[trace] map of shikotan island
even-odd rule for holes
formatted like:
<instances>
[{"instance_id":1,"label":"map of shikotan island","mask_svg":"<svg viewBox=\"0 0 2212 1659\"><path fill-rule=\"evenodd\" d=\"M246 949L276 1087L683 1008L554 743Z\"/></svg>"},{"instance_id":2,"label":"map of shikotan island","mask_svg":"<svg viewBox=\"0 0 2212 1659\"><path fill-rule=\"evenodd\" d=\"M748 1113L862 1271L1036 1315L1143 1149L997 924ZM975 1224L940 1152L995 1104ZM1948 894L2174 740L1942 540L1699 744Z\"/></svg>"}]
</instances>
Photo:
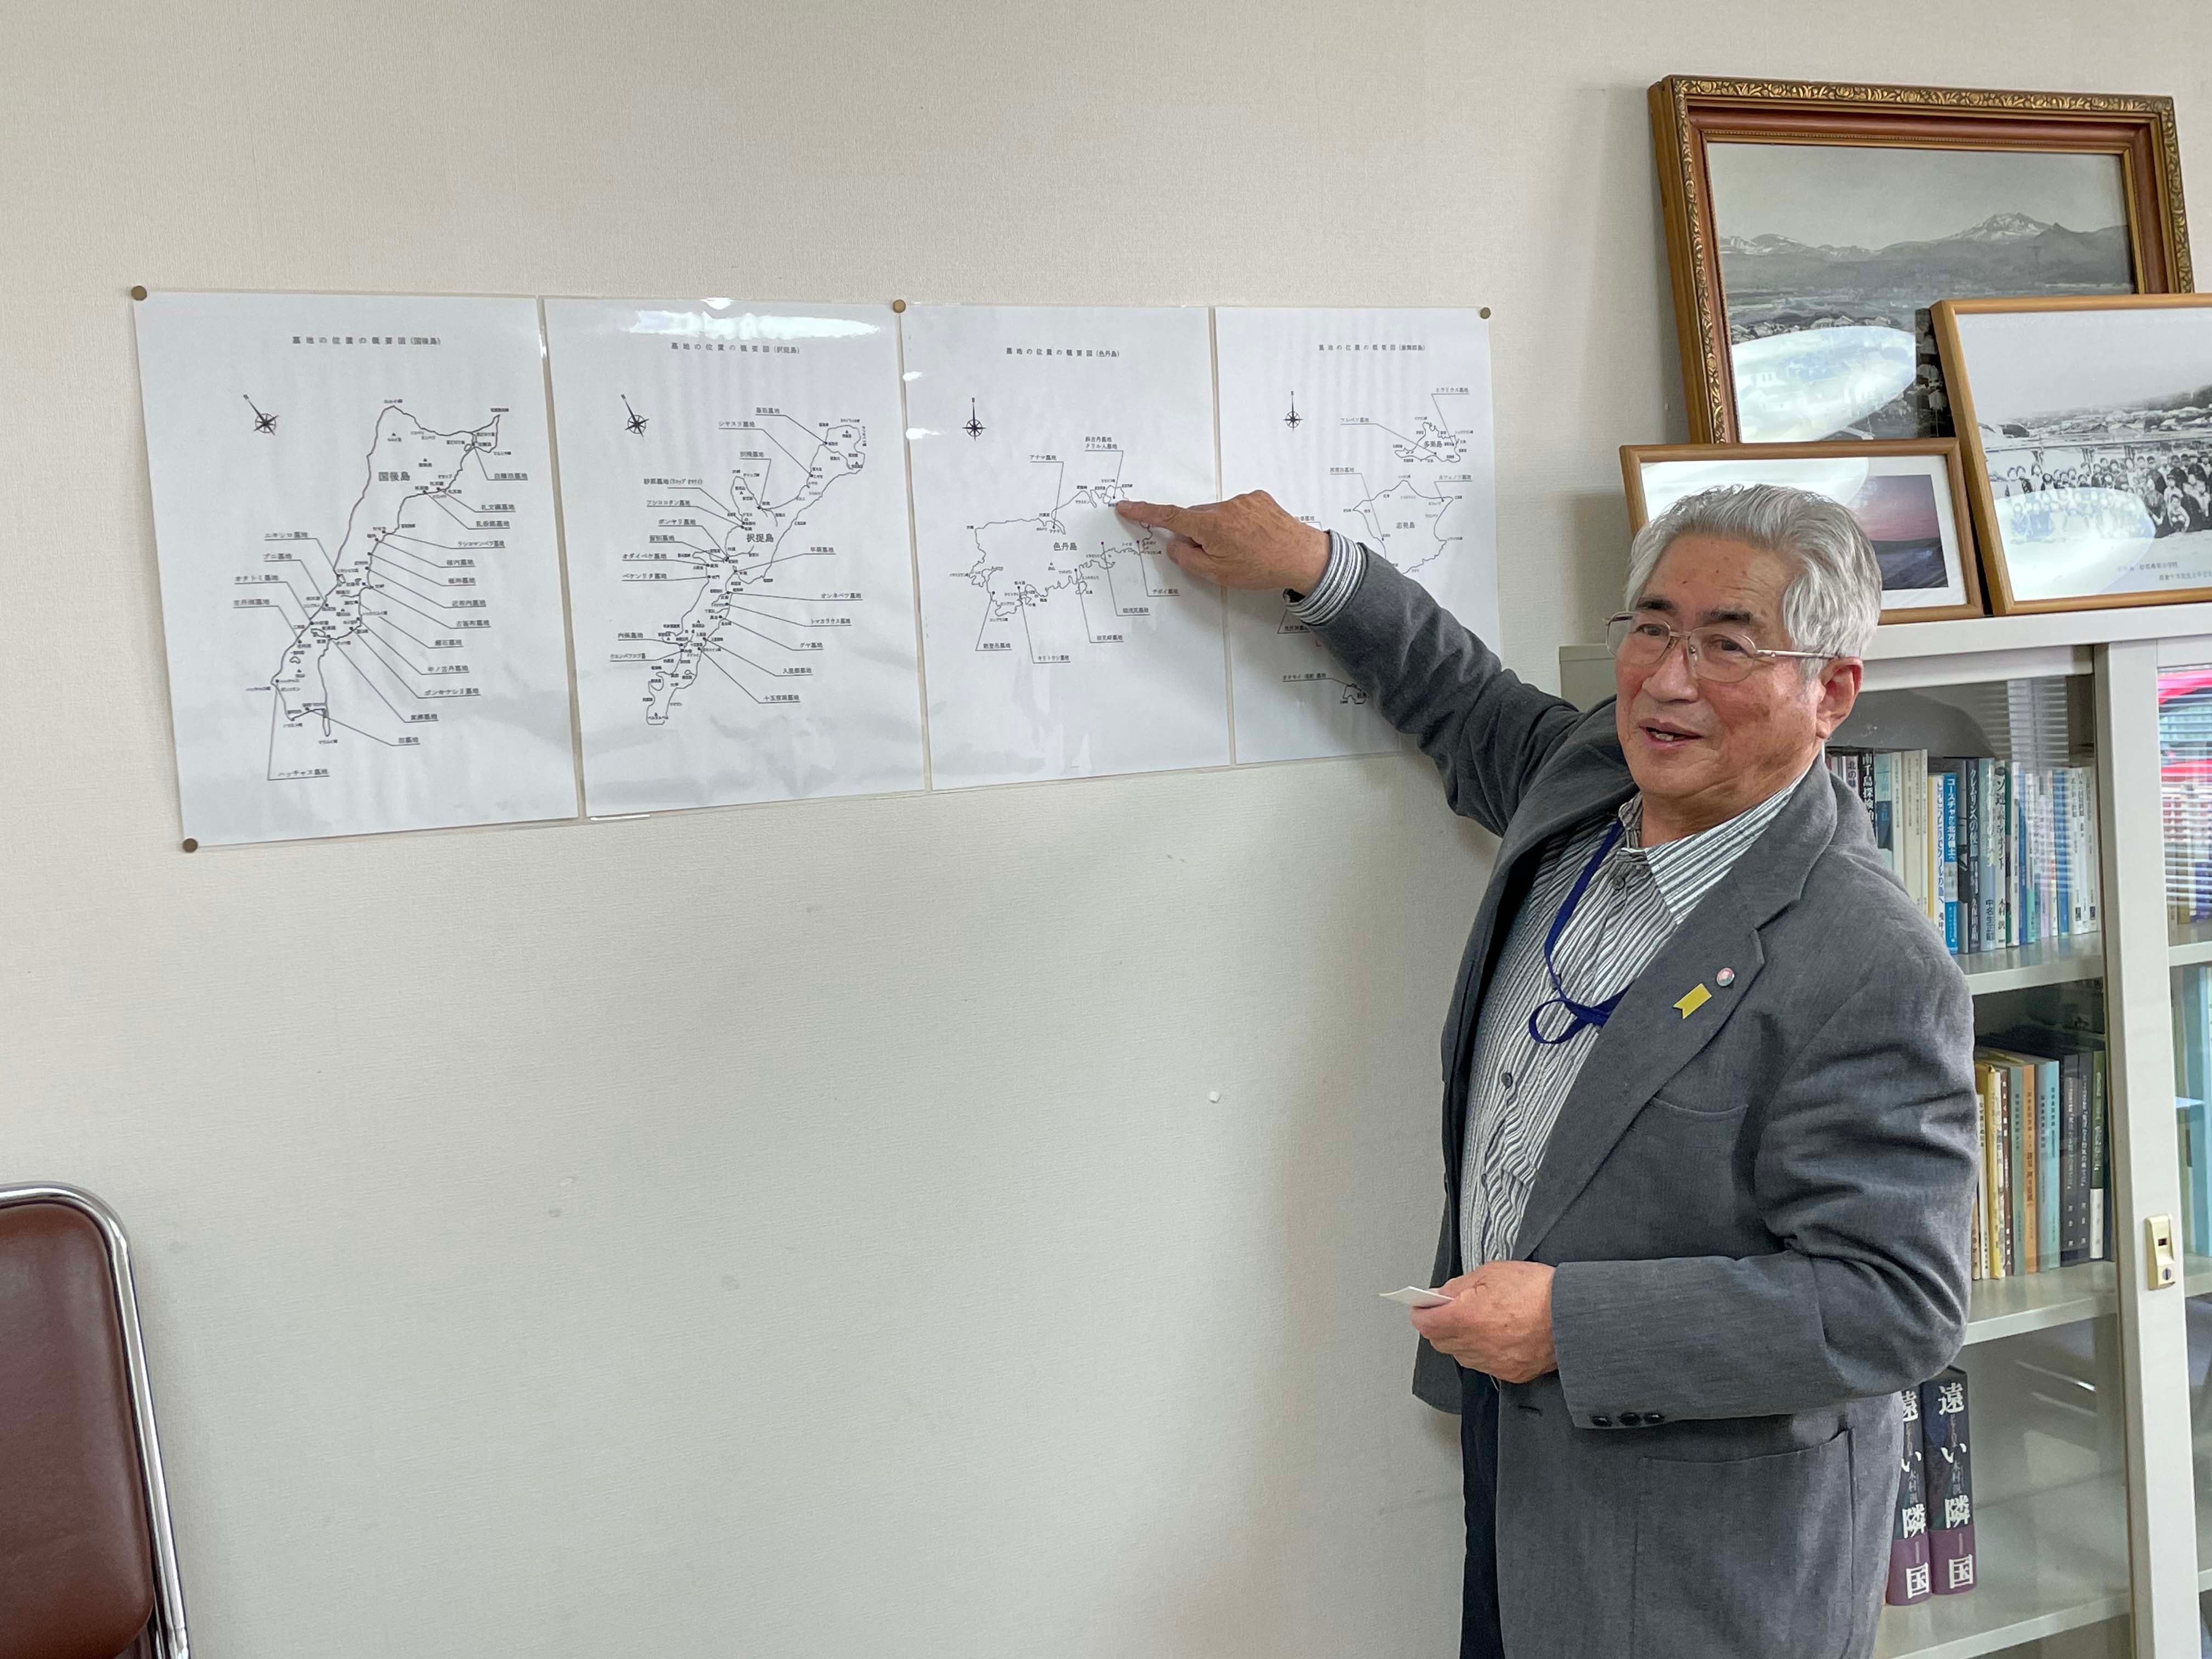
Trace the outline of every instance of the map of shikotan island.
<instances>
[{"instance_id":1,"label":"map of shikotan island","mask_svg":"<svg viewBox=\"0 0 2212 1659\"><path fill-rule=\"evenodd\" d=\"M1156 578L1152 563L1164 556L1148 533L1127 526L1111 509L1133 493L1121 479L1124 454L1105 440L1091 439L1080 456L1083 481L1069 483L1069 464L1053 453L1032 455L1031 464L1046 481L1049 506L1032 515L979 523L968 527L977 557L958 577L981 590L985 603L974 649L981 653L1022 653L1036 664L1069 663L1079 648L1125 644L1124 621L1151 617L1154 600L1179 597L1180 587Z\"/></svg>"},{"instance_id":2,"label":"map of shikotan island","mask_svg":"<svg viewBox=\"0 0 2212 1659\"><path fill-rule=\"evenodd\" d=\"M766 413L723 424L743 445L726 487L712 488L697 480L647 479L648 507L655 515L646 550L624 555L624 582L698 582L689 605L649 635L662 650L619 648L647 635L623 632L612 662L645 666L644 720L651 727L665 726L708 668L759 706L797 704L798 692L771 683L811 678L815 670L802 659L824 648L812 632L851 627L850 617L818 615L811 607L825 602L856 602L860 592L819 593L817 582L801 583L803 594L774 591L810 560L836 557L836 545L799 538L809 514L839 481L861 472L866 463L866 428L851 420L809 425L790 416Z\"/></svg>"},{"instance_id":3,"label":"map of shikotan island","mask_svg":"<svg viewBox=\"0 0 2212 1659\"><path fill-rule=\"evenodd\" d=\"M1465 466L1469 434L1451 427L1439 393L1431 399L1433 412L1419 415L1407 433L1363 416L1346 417L1339 423L1341 434L1377 435L1387 441L1387 458L1329 466L1330 481L1342 480L1357 487L1357 498L1339 510L1339 529L1390 560L1404 574L1413 575L1445 556L1463 537L1453 520L1472 475L1455 470Z\"/></svg>"},{"instance_id":4,"label":"map of shikotan island","mask_svg":"<svg viewBox=\"0 0 2212 1659\"><path fill-rule=\"evenodd\" d=\"M448 431L431 428L393 398L379 410L366 460L366 479L334 549L304 530L266 537L263 572L238 578L240 611L266 610L281 616L291 631L270 678L271 714L267 775L272 781L325 777L349 745L365 742L395 750L420 747L420 727L438 722L437 701L474 697L467 635L489 627L476 574L480 554L503 550L515 503L491 499L525 473L494 471L502 410L479 426Z\"/></svg>"},{"instance_id":5,"label":"map of shikotan island","mask_svg":"<svg viewBox=\"0 0 2212 1659\"><path fill-rule=\"evenodd\" d=\"M1431 411L1416 416L1407 432L1363 416L1343 417L1337 425L1340 443L1347 448L1357 443L1371 451L1378 439L1387 453L1379 457L1328 465L1328 482L1335 495L1352 494L1352 499L1335 510L1334 527L1387 559L1407 575L1416 575L1443 561L1464 538L1455 519L1473 477L1465 469L1470 441L1468 432L1452 427L1443 400L1457 393L1437 392L1431 398ZM1369 700L1365 690L1324 668L1284 673L1283 684L1334 688L1340 702L1364 705ZM1291 635L1306 632L1285 607L1277 622L1277 632Z\"/></svg>"}]
</instances>

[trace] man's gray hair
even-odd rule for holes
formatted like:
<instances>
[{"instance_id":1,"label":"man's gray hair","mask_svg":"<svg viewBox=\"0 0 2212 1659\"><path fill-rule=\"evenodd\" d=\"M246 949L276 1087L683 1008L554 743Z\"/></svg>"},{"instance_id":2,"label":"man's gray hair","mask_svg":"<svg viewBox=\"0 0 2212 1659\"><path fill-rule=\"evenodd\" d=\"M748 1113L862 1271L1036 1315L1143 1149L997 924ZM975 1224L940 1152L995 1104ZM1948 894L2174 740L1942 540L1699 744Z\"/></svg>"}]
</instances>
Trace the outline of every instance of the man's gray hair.
<instances>
[{"instance_id":1,"label":"man's gray hair","mask_svg":"<svg viewBox=\"0 0 2212 1659\"><path fill-rule=\"evenodd\" d=\"M1790 647L1855 657L1864 653L1879 620L1882 586L1880 567L1866 534L1848 509L1827 496L1794 488L1758 484L1716 487L1683 498L1644 527L1632 544L1624 604L1632 611L1667 549L1682 535L1700 535L1743 544L1791 560L1798 568L1783 595L1782 619Z\"/></svg>"}]
</instances>

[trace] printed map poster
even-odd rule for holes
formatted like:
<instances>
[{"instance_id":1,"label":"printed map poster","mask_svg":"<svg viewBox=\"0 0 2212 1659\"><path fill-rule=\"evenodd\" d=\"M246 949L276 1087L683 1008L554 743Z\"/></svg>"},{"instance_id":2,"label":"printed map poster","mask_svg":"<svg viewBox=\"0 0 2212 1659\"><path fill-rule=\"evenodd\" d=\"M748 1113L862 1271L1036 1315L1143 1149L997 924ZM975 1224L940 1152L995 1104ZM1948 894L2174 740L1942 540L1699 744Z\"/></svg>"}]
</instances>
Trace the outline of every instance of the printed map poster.
<instances>
[{"instance_id":1,"label":"printed map poster","mask_svg":"<svg viewBox=\"0 0 2212 1659\"><path fill-rule=\"evenodd\" d=\"M515 299L156 293L136 310L184 834L205 843L236 842L573 817L577 811L558 549L536 301Z\"/></svg>"},{"instance_id":2,"label":"printed map poster","mask_svg":"<svg viewBox=\"0 0 2212 1659\"><path fill-rule=\"evenodd\" d=\"M924 763L896 331L890 307L757 306L726 300L547 300L545 312L557 426L587 810L601 814L923 787Z\"/></svg>"},{"instance_id":3,"label":"printed map poster","mask_svg":"<svg viewBox=\"0 0 2212 1659\"><path fill-rule=\"evenodd\" d=\"M1224 494L1263 489L1305 522L1348 536L1413 578L1494 649L1499 643L1496 583L1494 477L1487 324L1468 309L1222 309L1216 313ZM1400 741L1319 641L1292 619L1281 593L1243 592L1229 595L1237 760L1259 762L1388 750Z\"/></svg>"},{"instance_id":4,"label":"printed map poster","mask_svg":"<svg viewBox=\"0 0 2212 1659\"><path fill-rule=\"evenodd\" d=\"M903 315L904 357L933 782L951 787L1224 764L1231 759L1221 590L1180 571L1152 536L1121 520L1113 505L1130 498L1181 504L1216 499L1209 323L1204 309L916 307Z\"/></svg>"}]
</instances>

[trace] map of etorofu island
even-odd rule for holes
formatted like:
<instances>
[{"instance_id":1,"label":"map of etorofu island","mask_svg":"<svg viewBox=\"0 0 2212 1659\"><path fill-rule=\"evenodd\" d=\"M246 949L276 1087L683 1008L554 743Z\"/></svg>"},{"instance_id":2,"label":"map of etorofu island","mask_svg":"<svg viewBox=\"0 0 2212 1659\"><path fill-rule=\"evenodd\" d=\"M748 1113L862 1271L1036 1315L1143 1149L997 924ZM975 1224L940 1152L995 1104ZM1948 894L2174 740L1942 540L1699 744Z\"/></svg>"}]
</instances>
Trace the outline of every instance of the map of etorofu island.
<instances>
[{"instance_id":1,"label":"map of etorofu island","mask_svg":"<svg viewBox=\"0 0 2212 1659\"><path fill-rule=\"evenodd\" d=\"M276 568L239 579L240 587L281 589L281 593L240 595L237 609L275 609L291 624L291 635L267 684L272 696L268 775L271 781L324 777L349 738L399 750L420 746L419 727L437 722L434 701L475 696L466 635L490 626L476 575L479 554L502 550L515 505L490 498L504 482L487 464L498 447L501 410L479 427L447 431L432 428L394 399L379 411L366 460L367 477L335 549L305 531L272 534L264 562Z\"/></svg>"}]
</instances>

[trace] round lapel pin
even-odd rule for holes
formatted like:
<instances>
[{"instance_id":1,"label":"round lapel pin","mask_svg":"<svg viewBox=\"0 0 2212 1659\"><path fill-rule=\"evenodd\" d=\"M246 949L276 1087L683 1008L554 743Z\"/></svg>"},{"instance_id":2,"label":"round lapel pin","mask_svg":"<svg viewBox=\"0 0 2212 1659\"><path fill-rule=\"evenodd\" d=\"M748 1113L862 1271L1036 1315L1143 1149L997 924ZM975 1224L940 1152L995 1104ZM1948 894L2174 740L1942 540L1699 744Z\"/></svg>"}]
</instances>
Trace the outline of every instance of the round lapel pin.
<instances>
[{"instance_id":1,"label":"round lapel pin","mask_svg":"<svg viewBox=\"0 0 2212 1659\"><path fill-rule=\"evenodd\" d=\"M1723 966L1715 975L1716 982L1719 985L1724 987L1730 985L1735 977L1734 969Z\"/></svg>"}]
</instances>

